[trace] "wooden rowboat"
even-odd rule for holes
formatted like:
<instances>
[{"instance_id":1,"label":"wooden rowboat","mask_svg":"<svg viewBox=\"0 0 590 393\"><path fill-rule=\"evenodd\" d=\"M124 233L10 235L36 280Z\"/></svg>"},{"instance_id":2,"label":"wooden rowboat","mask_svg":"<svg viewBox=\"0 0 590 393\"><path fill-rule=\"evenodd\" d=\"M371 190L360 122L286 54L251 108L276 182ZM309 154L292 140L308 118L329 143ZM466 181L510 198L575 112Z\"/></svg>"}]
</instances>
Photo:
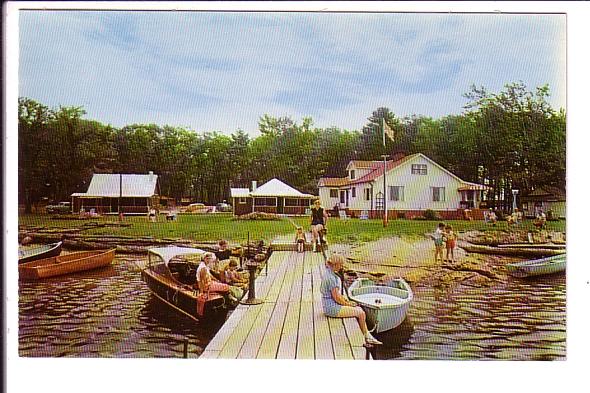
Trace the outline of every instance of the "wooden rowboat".
<instances>
[{"instance_id":1,"label":"wooden rowboat","mask_svg":"<svg viewBox=\"0 0 590 393\"><path fill-rule=\"evenodd\" d=\"M524 277L542 275L555 273L565 271L566 267L566 254L564 254L538 259L514 263L507 264L506 268L510 274L516 277Z\"/></svg>"},{"instance_id":2,"label":"wooden rowboat","mask_svg":"<svg viewBox=\"0 0 590 393\"><path fill-rule=\"evenodd\" d=\"M48 258L60 255L62 248L62 242L60 242L30 247L19 247L19 258L18 263L20 264L40 259Z\"/></svg>"},{"instance_id":3,"label":"wooden rowboat","mask_svg":"<svg viewBox=\"0 0 590 393\"><path fill-rule=\"evenodd\" d=\"M404 321L411 302L413 298L413 293L406 281L400 278L395 279L391 278L380 282L376 282L366 278L359 278L352 283L348 290L348 294L349 298L359 304L365 311L369 325L374 327L374 331L378 333L390 330L398 326Z\"/></svg>"},{"instance_id":4,"label":"wooden rowboat","mask_svg":"<svg viewBox=\"0 0 590 393\"><path fill-rule=\"evenodd\" d=\"M34 280L93 269L109 265L112 261L115 255L115 249L109 250L85 251L65 255L42 259L18 265L19 277L26 280Z\"/></svg>"},{"instance_id":5,"label":"wooden rowboat","mask_svg":"<svg viewBox=\"0 0 590 393\"><path fill-rule=\"evenodd\" d=\"M153 295L172 309L196 321L218 320L226 315L228 311L226 299L222 296L213 292L201 298L204 302L200 315L198 308L199 293L194 286L198 263L182 258L193 256L200 257L206 252L200 249L187 247L167 246L169 247L152 248L148 250L148 266L141 271L141 278L147 285Z\"/></svg>"}]
</instances>

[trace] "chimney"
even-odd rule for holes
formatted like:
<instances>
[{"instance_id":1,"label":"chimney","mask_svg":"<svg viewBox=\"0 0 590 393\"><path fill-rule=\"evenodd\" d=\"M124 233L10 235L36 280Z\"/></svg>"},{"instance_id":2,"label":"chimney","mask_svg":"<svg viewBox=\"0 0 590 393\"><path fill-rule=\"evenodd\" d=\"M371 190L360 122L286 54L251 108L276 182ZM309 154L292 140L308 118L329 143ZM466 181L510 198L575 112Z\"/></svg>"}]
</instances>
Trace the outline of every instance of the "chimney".
<instances>
[{"instance_id":1,"label":"chimney","mask_svg":"<svg viewBox=\"0 0 590 393\"><path fill-rule=\"evenodd\" d=\"M149 180L152 181L153 181L153 175L154 175L153 171L150 171L148 172L149 176Z\"/></svg>"},{"instance_id":2,"label":"chimney","mask_svg":"<svg viewBox=\"0 0 590 393\"><path fill-rule=\"evenodd\" d=\"M251 192L252 192L256 191L257 187L257 181L252 181L251 184Z\"/></svg>"}]
</instances>

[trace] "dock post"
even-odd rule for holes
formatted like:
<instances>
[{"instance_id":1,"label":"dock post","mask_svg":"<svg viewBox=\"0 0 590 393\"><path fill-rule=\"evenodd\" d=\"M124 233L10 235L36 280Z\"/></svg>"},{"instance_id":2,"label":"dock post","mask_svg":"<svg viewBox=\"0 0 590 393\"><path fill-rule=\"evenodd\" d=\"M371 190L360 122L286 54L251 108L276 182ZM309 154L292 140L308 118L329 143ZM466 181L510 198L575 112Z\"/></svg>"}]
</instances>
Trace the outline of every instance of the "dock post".
<instances>
[{"instance_id":1,"label":"dock post","mask_svg":"<svg viewBox=\"0 0 590 393\"><path fill-rule=\"evenodd\" d=\"M245 262L249 272L249 283L248 296L246 300L239 301L242 304L251 305L255 305L263 303L263 300L255 298L255 278L257 267L260 265L256 262L251 260L252 261Z\"/></svg>"},{"instance_id":2,"label":"dock post","mask_svg":"<svg viewBox=\"0 0 590 393\"><path fill-rule=\"evenodd\" d=\"M189 339L186 337L185 336L183 347L183 358L188 358L188 345Z\"/></svg>"}]
</instances>

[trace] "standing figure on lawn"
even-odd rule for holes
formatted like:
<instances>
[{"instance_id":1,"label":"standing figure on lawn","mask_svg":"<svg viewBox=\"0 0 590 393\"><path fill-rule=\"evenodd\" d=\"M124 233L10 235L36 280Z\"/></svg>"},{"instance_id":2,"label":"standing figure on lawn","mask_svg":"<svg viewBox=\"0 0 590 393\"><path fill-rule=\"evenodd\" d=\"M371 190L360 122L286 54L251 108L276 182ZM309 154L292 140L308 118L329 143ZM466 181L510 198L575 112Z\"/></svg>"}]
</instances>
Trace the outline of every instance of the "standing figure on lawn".
<instances>
[{"instance_id":1,"label":"standing figure on lawn","mask_svg":"<svg viewBox=\"0 0 590 393\"><path fill-rule=\"evenodd\" d=\"M326 244L325 237L326 232L328 215L325 209L321 205L320 199L316 199L313 204L311 211L311 216L312 246L314 252L319 252L320 244L322 247Z\"/></svg>"}]
</instances>

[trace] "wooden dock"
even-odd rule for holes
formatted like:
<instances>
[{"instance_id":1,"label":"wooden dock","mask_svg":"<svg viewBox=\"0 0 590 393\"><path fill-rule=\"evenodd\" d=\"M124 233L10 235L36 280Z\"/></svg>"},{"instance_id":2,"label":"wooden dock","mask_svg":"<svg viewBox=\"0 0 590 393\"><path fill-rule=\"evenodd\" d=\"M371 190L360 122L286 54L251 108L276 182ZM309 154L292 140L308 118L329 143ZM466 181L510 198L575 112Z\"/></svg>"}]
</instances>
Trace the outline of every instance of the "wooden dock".
<instances>
[{"instance_id":1,"label":"wooden dock","mask_svg":"<svg viewBox=\"0 0 590 393\"><path fill-rule=\"evenodd\" d=\"M285 251L274 251L268 260L268 274L264 268L255 281L255 296L265 302L258 305L239 305L234 311L205 349L200 358L209 359L215 358L224 359L365 359L364 338L355 318L328 318L323 314L320 290L321 276L324 265L324 259L321 253Z\"/></svg>"}]
</instances>

